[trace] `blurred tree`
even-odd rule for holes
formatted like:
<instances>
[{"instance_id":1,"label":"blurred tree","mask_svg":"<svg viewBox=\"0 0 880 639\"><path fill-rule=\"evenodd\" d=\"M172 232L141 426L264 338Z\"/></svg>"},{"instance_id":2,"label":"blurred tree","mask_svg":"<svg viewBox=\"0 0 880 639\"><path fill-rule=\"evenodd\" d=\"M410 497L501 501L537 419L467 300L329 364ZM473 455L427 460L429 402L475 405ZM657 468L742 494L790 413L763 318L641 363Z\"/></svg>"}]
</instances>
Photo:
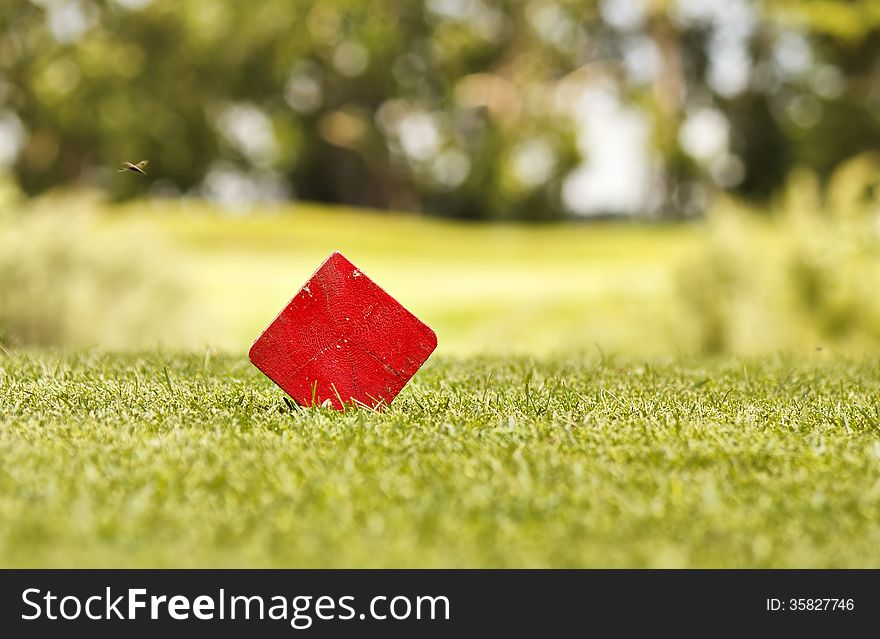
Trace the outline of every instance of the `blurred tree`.
<instances>
[{"instance_id":1,"label":"blurred tree","mask_svg":"<svg viewBox=\"0 0 880 639\"><path fill-rule=\"evenodd\" d=\"M99 185L121 198L143 194L198 194L233 204L290 197L472 217L556 218L570 212L623 212L670 217L700 213L712 191L727 188L756 199L774 193L794 166L806 165L826 177L843 160L880 143L880 91L875 80L880 59L880 11L875 1L735 0L698 2L694 0L428 0L422 4L371 0L11 0L0 5L0 163L8 164L24 190L31 195L71 181ZM645 165L615 189L643 193L618 208L598 195L611 187L602 166ZM149 179L119 179L113 171L119 161L152 160ZM649 129L647 149L625 129ZM619 138L627 153L605 150Z\"/></svg>"}]
</instances>

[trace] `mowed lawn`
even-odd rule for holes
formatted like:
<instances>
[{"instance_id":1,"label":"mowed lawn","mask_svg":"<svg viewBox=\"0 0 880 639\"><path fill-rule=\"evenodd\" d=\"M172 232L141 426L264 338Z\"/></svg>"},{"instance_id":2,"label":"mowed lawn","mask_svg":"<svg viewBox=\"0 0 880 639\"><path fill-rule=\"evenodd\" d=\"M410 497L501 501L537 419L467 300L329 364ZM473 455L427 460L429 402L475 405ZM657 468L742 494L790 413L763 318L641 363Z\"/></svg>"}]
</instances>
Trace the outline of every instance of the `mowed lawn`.
<instances>
[{"instance_id":1,"label":"mowed lawn","mask_svg":"<svg viewBox=\"0 0 880 639\"><path fill-rule=\"evenodd\" d=\"M590 355L561 358L433 357L386 413L296 409L241 356L214 356L210 351L188 355L66 355L21 352L0 358L0 562L4 566L151 566L454 567L705 566L877 567L880 563L880 369L876 359L849 360L812 356L799 359L617 359Z\"/></svg>"},{"instance_id":2,"label":"mowed lawn","mask_svg":"<svg viewBox=\"0 0 880 639\"><path fill-rule=\"evenodd\" d=\"M693 346L690 328L676 299L676 276L705 236L700 226L654 226L642 224L477 224L413 216L299 204L237 217L222 214L208 205L163 203L152 209L141 204L106 211L122 227L131 222L142 222L176 249L175 275L187 286L185 318L167 321L160 337L143 340L148 348L158 343L178 350L208 346L231 352L245 352L256 336L331 252L337 249L439 334L438 353L450 355L499 354L546 355L573 350L668 355Z\"/></svg>"}]
</instances>

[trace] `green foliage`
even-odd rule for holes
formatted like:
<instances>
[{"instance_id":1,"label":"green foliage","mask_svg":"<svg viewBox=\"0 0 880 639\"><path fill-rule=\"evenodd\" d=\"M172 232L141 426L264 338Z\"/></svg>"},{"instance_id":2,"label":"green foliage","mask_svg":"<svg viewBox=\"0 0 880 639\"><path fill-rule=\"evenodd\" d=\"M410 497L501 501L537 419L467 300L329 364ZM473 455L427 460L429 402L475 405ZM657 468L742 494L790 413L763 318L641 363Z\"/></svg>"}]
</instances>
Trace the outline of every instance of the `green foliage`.
<instances>
[{"instance_id":1,"label":"green foliage","mask_svg":"<svg viewBox=\"0 0 880 639\"><path fill-rule=\"evenodd\" d=\"M172 273L167 248L144 226L131 227L120 233L108 233L90 213L91 202L65 198L58 200L47 200L29 214L8 215L0 220L0 345L90 345L99 343L108 348L157 343L163 325L178 322L176 312L180 309L185 277L179 270Z\"/></svg>"},{"instance_id":2,"label":"green foliage","mask_svg":"<svg viewBox=\"0 0 880 639\"><path fill-rule=\"evenodd\" d=\"M542 567L876 567L880 534L880 455L877 362L817 358L720 362L690 358L660 363L570 357L540 360L521 358L433 359L386 413L290 409L279 391L241 357L218 357L210 352L174 357L151 354L118 356L22 354L0 359L0 566L101 566Z\"/></svg>"},{"instance_id":3,"label":"green foliage","mask_svg":"<svg viewBox=\"0 0 880 639\"><path fill-rule=\"evenodd\" d=\"M880 24L880 8L876 3L868 1L830 0L771 0L765 3L767 10L784 21L796 24L802 28L807 27L824 34L835 36L850 41L859 41L868 37Z\"/></svg>"},{"instance_id":4,"label":"green foliage","mask_svg":"<svg viewBox=\"0 0 880 639\"><path fill-rule=\"evenodd\" d=\"M876 2L742 1L727 11L694 3L650 2L628 19L614 13L618 4L553 0L435 0L423 3L376 0L157 0L138 2L115 0L16 0L0 6L0 124L23 143L12 168L25 191L32 195L72 181L98 186L121 198L146 194L203 194L234 202L287 197L472 217L556 218L566 213L561 186L584 155L584 123L575 106L584 87L608 87L652 132L655 202L639 213L678 216L704 211L707 190L731 189L749 197L766 197L780 187L793 167L807 166L826 178L843 160L880 145L873 74L880 51ZM694 114L707 109L720 113L729 126L727 148L705 157L682 144L680 135ZM116 179L113 166L145 158L153 160L151 179ZM745 78L726 88L718 76Z\"/></svg>"},{"instance_id":5,"label":"green foliage","mask_svg":"<svg viewBox=\"0 0 880 639\"><path fill-rule=\"evenodd\" d=\"M224 175L241 175L261 186L258 197L294 191L299 197L373 206L411 206L420 200L460 215L539 215L558 211L558 182L576 159L571 125L550 109L549 95L539 96L541 86L559 74L571 56L539 46L535 35L514 25L525 19L521 2L480 5L484 30L437 16L420 3L393 3L361 0L212 2L158 0L136 10L117 4L77 3L84 25L67 15L68 27L54 27L53 3L15 4L0 11L0 42L9 53L0 64L0 76L11 89L10 103L31 135L15 169L24 187L31 194L82 176L125 197L143 192L145 180L113 180L108 170L124 159L152 158L156 191L162 193L207 189ZM523 143L538 140L554 157L554 168L538 189L511 178L502 160ZM537 94L526 103L514 91L519 85ZM401 127L411 132L402 144ZM590 8L576 10L590 16Z\"/></svg>"},{"instance_id":6,"label":"green foliage","mask_svg":"<svg viewBox=\"0 0 880 639\"><path fill-rule=\"evenodd\" d=\"M863 156L844 165L833 176L824 198L814 175L799 172L791 180L771 222L760 219L754 212L731 206L718 210L711 220L709 239L694 260L687 263L679 273L679 288L689 324L705 352L789 351L812 343L815 347L874 348L880 343L880 301L875 293L880 274L880 227L877 223L880 199L875 187L880 176L874 156Z\"/></svg>"}]
</instances>

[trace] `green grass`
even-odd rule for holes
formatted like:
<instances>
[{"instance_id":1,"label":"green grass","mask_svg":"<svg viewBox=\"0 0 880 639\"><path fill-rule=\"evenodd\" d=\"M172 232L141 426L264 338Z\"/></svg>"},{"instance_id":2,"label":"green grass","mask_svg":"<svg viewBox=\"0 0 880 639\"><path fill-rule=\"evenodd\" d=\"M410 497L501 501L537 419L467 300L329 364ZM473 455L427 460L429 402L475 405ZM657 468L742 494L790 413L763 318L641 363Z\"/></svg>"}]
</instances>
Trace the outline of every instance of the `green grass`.
<instances>
[{"instance_id":1,"label":"green grass","mask_svg":"<svg viewBox=\"0 0 880 639\"><path fill-rule=\"evenodd\" d=\"M191 321L167 323L159 343L176 350L205 345L241 353L332 250L339 250L441 336L438 353L450 355L501 354L541 355L591 349L597 344L604 350L634 354L668 355L688 339L675 298L675 273L704 237L699 226L654 226L634 224L487 225L302 204L257 211L247 216L224 216L214 208L197 202L167 202L101 210L123 230L129 223L143 223L180 251L176 266L181 282L188 283L185 314Z\"/></svg>"},{"instance_id":2,"label":"green grass","mask_svg":"<svg viewBox=\"0 0 880 639\"><path fill-rule=\"evenodd\" d=\"M798 359L636 361L592 356L563 359L434 358L386 413L290 409L279 391L242 358L208 354L193 355L71 355L28 353L0 357L0 566L707 566L878 567L880 561L880 367L876 360L855 361L817 356Z\"/></svg>"}]
</instances>

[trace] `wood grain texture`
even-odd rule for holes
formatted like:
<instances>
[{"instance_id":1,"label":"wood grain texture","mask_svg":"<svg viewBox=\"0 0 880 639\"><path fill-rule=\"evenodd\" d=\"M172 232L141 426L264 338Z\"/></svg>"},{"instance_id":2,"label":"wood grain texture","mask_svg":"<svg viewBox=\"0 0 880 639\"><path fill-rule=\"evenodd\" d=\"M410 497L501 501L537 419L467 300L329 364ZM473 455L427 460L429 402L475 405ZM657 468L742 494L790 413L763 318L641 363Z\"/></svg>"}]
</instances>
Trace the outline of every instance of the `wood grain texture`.
<instances>
[{"instance_id":1,"label":"wood grain texture","mask_svg":"<svg viewBox=\"0 0 880 639\"><path fill-rule=\"evenodd\" d=\"M391 402L436 348L437 340L435 333L338 252L333 252L253 344L249 353L251 362L303 407L328 403L338 410L353 403L379 409Z\"/></svg>"}]
</instances>

